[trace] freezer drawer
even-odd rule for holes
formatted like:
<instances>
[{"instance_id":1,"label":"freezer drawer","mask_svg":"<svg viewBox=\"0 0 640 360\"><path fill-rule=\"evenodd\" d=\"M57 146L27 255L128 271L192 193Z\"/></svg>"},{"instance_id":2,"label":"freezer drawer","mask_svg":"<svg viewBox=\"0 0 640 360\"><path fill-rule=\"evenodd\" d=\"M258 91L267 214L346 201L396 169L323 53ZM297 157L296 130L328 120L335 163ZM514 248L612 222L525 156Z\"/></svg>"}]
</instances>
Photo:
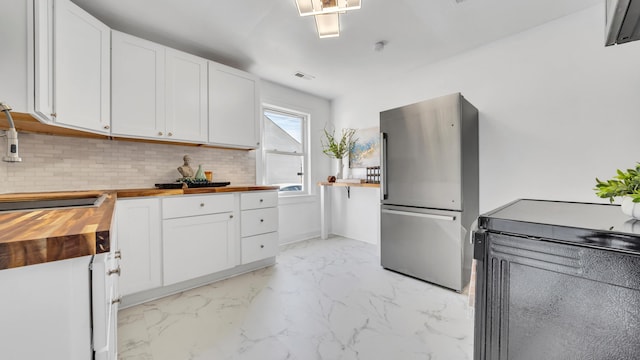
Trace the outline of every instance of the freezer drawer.
<instances>
[{"instance_id":1,"label":"freezer drawer","mask_svg":"<svg viewBox=\"0 0 640 360\"><path fill-rule=\"evenodd\" d=\"M463 238L460 212L392 206L382 205L381 210L381 265L386 268L452 289L460 292L464 284L463 275Z\"/></svg>"}]
</instances>

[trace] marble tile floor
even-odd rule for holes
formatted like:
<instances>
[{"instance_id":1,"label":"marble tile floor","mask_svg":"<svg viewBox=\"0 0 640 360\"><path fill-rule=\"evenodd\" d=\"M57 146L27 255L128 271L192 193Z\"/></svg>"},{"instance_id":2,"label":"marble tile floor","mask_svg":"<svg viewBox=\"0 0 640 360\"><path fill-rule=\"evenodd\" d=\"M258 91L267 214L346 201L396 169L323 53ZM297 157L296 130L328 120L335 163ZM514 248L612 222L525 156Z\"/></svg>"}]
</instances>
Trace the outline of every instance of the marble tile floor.
<instances>
[{"instance_id":1,"label":"marble tile floor","mask_svg":"<svg viewBox=\"0 0 640 360\"><path fill-rule=\"evenodd\" d=\"M473 321L466 296L382 269L375 245L339 237L326 240L310 240L286 246L278 256L277 265L123 310L119 314L119 360L219 360L236 359L247 360L322 359L399 360L422 359L471 360L473 347Z\"/></svg>"}]
</instances>

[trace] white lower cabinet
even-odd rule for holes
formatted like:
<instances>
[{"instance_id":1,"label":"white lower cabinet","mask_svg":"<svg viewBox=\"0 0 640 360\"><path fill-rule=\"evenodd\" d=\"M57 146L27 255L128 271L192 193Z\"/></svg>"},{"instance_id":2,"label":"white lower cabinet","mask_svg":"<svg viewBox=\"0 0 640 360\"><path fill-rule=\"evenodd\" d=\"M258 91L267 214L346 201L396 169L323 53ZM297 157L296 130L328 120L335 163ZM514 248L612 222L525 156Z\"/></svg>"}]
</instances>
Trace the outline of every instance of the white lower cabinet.
<instances>
[{"instance_id":1,"label":"white lower cabinet","mask_svg":"<svg viewBox=\"0 0 640 360\"><path fill-rule=\"evenodd\" d=\"M278 194L275 190L274 191L260 192L241 193L241 263L245 264L267 258L276 256L278 252Z\"/></svg>"},{"instance_id":2,"label":"white lower cabinet","mask_svg":"<svg viewBox=\"0 0 640 360\"><path fill-rule=\"evenodd\" d=\"M235 220L232 212L172 219L164 219L163 224L163 258L164 264L163 271L164 279L163 284L166 286L224 270L235 266L234 258L235 230Z\"/></svg>"},{"instance_id":3,"label":"white lower cabinet","mask_svg":"<svg viewBox=\"0 0 640 360\"><path fill-rule=\"evenodd\" d=\"M243 237L241 241L241 260L242 264L245 264L271 257L276 256L278 252L278 232L270 232L270 233L247 237Z\"/></svg>"},{"instance_id":4,"label":"white lower cabinet","mask_svg":"<svg viewBox=\"0 0 640 360\"><path fill-rule=\"evenodd\" d=\"M120 279L120 292L123 296L162 286L162 253L161 230L160 198L154 197L141 198L118 200L116 207L117 234L122 257L120 263L123 270Z\"/></svg>"},{"instance_id":5,"label":"white lower cabinet","mask_svg":"<svg viewBox=\"0 0 640 360\"><path fill-rule=\"evenodd\" d=\"M278 251L278 191L245 192L168 196L164 197L130 198L119 200L116 206L117 233L122 255L120 262L122 270L120 293L124 295L123 306L133 305L273 264Z\"/></svg>"},{"instance_id":6,"label":"white lower cabinet","mask_svg":"<svg viewBox=\"0 0 640 360\"><path fill-rule=\"evenodd\" d=\"M272 208L250 210L246 210L242 212L241 217L242 218L241 231L243 237L278 231L278 209L274 207Z\"/></svg>"}]
</instances>

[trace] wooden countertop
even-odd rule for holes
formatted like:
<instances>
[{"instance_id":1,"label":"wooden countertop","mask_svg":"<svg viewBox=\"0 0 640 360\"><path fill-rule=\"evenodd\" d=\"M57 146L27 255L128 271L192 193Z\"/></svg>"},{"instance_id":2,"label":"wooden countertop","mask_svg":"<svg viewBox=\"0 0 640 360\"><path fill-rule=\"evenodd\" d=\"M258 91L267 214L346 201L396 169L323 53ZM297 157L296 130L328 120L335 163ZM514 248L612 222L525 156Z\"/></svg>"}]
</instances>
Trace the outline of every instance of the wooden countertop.
<instances>
[{"instance_id":1,"label":"wooden countertop","mask_svg":"<svg viewBox=\"0 0 640 360\"><path fill-rule=\"evenodd\" d=\"M213 188L169 189L128 189L93 191L45 192L0 194L0 202L35 200L66 199L105 195L105 199L99 207L85 207L8 211L0 212L0 270L96 254L110 251L110 231L117 198L195 194L273 190L279 190L277 186L242 185Z\"/></svg>"},{"instance_id":2,"label":"wooden countertop","mask_svg":"<svg viewBox=\"0 0 640 360\"><path fill-rule=\"evenodd\" d=\"M222 187L209 187L197 188L175 189L158 189L154 188L134 189L122 189L116 190L118 198L143 197L150 196L166 196L177 195L200 194L214 193L237 192L273 190L278 190L279 186L248 185L229 185Z\"/></svg>"},{"instance_id":3,"label":"wooden countertop","mask_svg":"<svg viewBox=\"0 0 640 360\"><path fill-rule=\"evenodd\" d=\"M379 183L359 183L337 182L318 182L317 186L331 186L352 187L362 187L377 188L381 187Z\"/></svg>"},{"instance_id":4,"label":"wooden countertop","mask_svg":"<svg viewBox=\"0 0 640 360\"><path fill-rule=\"evenodd\" d=\"M96 254L110 251L110 231L116 198L116 193L112 191L84 191L78 192L37 193L7 194L0 195L0 201L33 200L41 200L95 196L106 194L106 198L99 207L85 207L32 210L8 211L0 212L0 270Z\"/></svg>"}]
</instances>

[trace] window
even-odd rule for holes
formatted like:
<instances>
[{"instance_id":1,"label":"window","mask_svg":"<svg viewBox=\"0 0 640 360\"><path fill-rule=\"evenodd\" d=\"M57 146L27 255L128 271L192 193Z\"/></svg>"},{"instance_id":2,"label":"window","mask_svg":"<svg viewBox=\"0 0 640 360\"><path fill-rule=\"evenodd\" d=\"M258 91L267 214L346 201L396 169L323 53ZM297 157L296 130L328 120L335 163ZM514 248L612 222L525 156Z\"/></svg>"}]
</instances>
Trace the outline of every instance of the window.
<instances>
[{"instance_id":1,"label":"window","mask_svg":"<svg viewBox=\"0 0 640 360\"><path fill-rule=\"evenodd\" d=\"M277 109L273 107L265 107L263 112L264 130L263 152L264 158L264 179L266 184L280 186L280 195L306 194L308 186L305 175L308 171L307 129L308 115L303 114L283 109Z\"/></svg>"}]
</instances>

